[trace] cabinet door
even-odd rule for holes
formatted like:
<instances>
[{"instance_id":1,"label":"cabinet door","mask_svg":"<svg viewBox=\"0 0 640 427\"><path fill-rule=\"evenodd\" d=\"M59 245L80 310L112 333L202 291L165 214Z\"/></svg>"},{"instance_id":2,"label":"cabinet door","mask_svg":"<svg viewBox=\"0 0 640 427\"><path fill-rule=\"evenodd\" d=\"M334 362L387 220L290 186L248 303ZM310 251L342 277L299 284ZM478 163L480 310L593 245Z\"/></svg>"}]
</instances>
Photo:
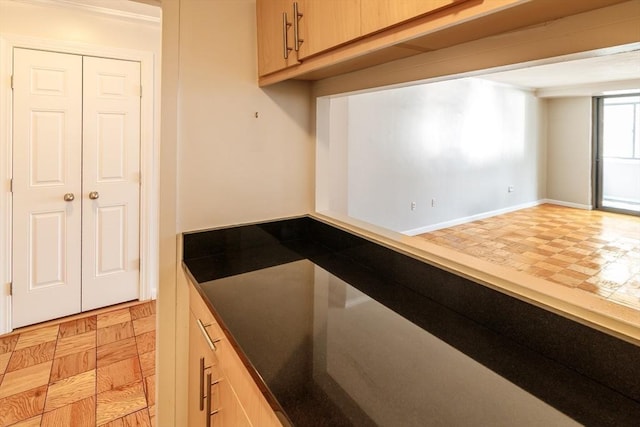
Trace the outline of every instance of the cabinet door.
<instances>
[{"instance_id":1,"label":"cabinet door","mask_svg":"<svg viewBox=\"0 0 640 427\"><path fill-rule=\"evenodd\" d=\"M369 34L420 16L455 3L459 3L465 0L404 0L400 1L394 0L368 0L362 3L361 24L363 35Z\"/></svg>"},{"instance_id":2,"label":"cabinet door","mask_svg":"<svg viewBox=\"0 0 640 427\"><path fill-rule=\"evenodd\" d=\"M245 413L252 426L267 427L282 427L283 425L265 398L262 392L252 377L236 352L228 340L224 339L219 342L217 355L219 359L220 369L232 387L237 397L238 403L244 409L243 416ZM227 397L222 397L223 401Z\"/></svg>"},{"instance_id":3,"label":"cabinet door","mask_svg":"<svg viewBox=\"0 0 640 427\"><path fill-rule=\"evenodd\" d=\"M213 426L228 427L251 427L251 424L232 387L228 380L224 380L217 385L219 394L220 408L219 412L214 415L214 421Z\"/></svg>"},{"instance_id":4,"label":"cabinet door","mask_svg":"<svg viewBox=\"0 0 640 427\"><path fill-rule=\"evenodd\" d=\"M201 359L204 358L204 368L212 366L214 361L212 353L202 335L194 315L190 312L189 331L189 373L188 412L189 426L195 427L206 426L206 417L205 404L206 386L205 382L207 369L202 369L201 364Z\"/></svg>"},{"instance_id":5,"label":"cabinet door","mask_svg":"<svg viewBox=\"0 0 640 427\"><path fill-rule=\"evenodd\" d=\"M302 59L358 38L361 34L360 25L360 8L361 0L297 0L299 14L303 14L298 20L299 36L303 41L299 46L298 59Z\"/></svg>"},{"instance_id":6,"label":"cabinet door","mask_svg":"<svg viewBox=\"0 0 640 427\"><path fill-rule=\"evenodd\" d=\"M195 309L190 312L189 333L189 348L188 413L189 427L250 427L251 424L231 384L221 368L215 351L211 350L198 323L200 315L196 315L200 308L197 303L203 301L191 301ZM210 336L221 334L219 328L215 323L207 328ZM213 415L207 415L207 398L209 394L211 400L209 405ZM206 421L209 416L209 425ZM215 345L220 346L221 342Z\"/></svg>"},{"instance_id":7,"label":"cabinet door","mask_svg":"<svg viewBox=\"0 0 640 427\"><path fill-rule=\"evenodd\" d=\"M262 76L290 67L298 63L293 48L293 9L291 0L257 0L256 4L257 24L258 59L258 74Z\"/></svg>"}]
</instances>

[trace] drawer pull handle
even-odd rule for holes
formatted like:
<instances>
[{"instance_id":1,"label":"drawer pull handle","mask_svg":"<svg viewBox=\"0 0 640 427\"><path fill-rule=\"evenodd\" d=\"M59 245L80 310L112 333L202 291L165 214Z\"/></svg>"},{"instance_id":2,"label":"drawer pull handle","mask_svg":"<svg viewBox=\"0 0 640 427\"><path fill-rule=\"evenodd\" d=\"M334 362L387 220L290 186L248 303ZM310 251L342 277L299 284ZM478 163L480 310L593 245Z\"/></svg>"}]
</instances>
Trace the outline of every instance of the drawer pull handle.
<instances>
[{"instance_id":1,"label":"drawer pull handle","mask_svg":"<svg viewBox=\"0 0 640 427\"><path fill-rule=\"evenodd\" d=\"M221 381L219 380L212 382L212 374L208 372L207 377L207 382L209 390L207 394L206 405L207 416L206 417L206 427L211 427L211 416L217 414L221 409L217 409L212 411L211 407L212 403L212 394L213 394L211 389L212 385L216 384Z\"/></svg>"},{"instance_id":2,"label":"drawer pull handle","mask_svg":"<svg viewBox=\"0 0 640 427\"><path fill-rule=\"evenodd\" d=\"M205 361L204 357L200 357L200 374L199 378L200 398L199 407L200 411L203 411L205 406L205 370L211 368L211 366L205 366Z\"/></svg>"},{"instance_id":3,"label":"drawer pull handle","mask_svg":"<svg viewBox=\"0 0 640 427\"><path fill-rule=\"evenodd\" d=\"M304 16L299 10L298 6L298 2L293 2L293 16L294 38L294 49L297 53L299 51L300 47L304 40L299 37L299 20Z\"/></svg>"},{"instance_id":4,"label":"drawer pull handle","mask_svg":"<svg viewBox=\"0 0 640 427\"><path fill-rule=\"evenodd\" d=\"M211 391L211 387L209 385L209 389L207 394L206 403L206 427L211 427L211 395L212 395ZM210 384L212 376L209 372L207 375L207 384Z\"/></svg>"},{"instance_id":5,"label":"drawer pull handle","mask_svg":"<svg viewBox=\"0 0 640 427\"><path fill-rule=\"evenodd\" d=\"M216 351L217 351L215 344L216 343L220 341L220 339L212 339L209 335L206 329L206 327L211 326L211 324L205 325L203 323L200 319L196 319L199 327L207 342L207 343L211 350Z\"/></svg>"},{"instance_id":6,"label":"drawer pull handle","mask_svg":"<svg viewBox=\"0 0 640 427\"><path fill-rule=\"evenodd\" d=\"M288 22L287 13L283 11L283 56L285 60L288 59L290 51L294 50L288 46L288 31L292 24Z\"/></svg>"}]
</instances>

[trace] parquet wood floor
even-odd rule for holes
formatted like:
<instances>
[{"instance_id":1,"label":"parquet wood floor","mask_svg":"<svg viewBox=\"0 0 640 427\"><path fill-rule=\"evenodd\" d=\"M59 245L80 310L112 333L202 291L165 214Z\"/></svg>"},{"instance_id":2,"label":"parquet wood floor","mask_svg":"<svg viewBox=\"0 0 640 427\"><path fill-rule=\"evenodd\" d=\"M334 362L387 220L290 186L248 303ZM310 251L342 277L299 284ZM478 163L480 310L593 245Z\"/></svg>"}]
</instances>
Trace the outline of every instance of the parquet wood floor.
<instances>
[{"instance_id":1,"label":"parquet wood floor","mask_svg":"<svg viewBox=\"0 0 640 427\"><path fill-rule=\"evenodd\" d=\"M500 264L547 280L558 285L576 288L593 293L610 301L640 310L640 218L627 215L577 209L548 204L534 207L423 234L418 236L433 243L453 249L493 263Z\"/></svg>"},{"instance_id":2,"label":"parquet wood floor","mask_svg":"<svg viewBox=\"0 0 640 427\"><path fill-rule=\"evenodd\" d=\"M94 427L99 426L117 427L138 426L142 427L155 426L155 301L122 305L19 330L9 335L0 336L0 426Z\"/></svg>"}]
</instances>

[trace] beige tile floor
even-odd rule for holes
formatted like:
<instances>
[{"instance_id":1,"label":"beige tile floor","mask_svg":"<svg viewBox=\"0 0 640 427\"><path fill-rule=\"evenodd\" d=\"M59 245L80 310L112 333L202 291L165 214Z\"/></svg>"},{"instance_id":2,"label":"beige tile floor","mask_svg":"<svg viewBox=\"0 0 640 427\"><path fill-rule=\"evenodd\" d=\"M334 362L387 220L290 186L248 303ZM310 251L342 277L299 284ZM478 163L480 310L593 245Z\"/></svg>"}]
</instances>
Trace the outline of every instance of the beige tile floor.
<instances>
[{"instance_id":1,"label":"beige tile floor","mask_svg":"<svg viewBox=\"0 0 640 427\"><path fill-rule=\"evenodd\" d=\"M640 310L640 217L597 211L591 211L546 204L423 234L417 236L428 241L493 263L502 265L546 280L559 286L575 288L588 292L615 303Z\"/></svg>"},{"instance_id":2,"label":"beige tile floor","mask_svg":"<svg viewBox=\"0 0 640 427\"><path fill-rule=\"evenodd\" d=\"M121 305L22 329L0 337L0 426L154 426L155 411L155 301Z\"/></svg>"}]
</instances>

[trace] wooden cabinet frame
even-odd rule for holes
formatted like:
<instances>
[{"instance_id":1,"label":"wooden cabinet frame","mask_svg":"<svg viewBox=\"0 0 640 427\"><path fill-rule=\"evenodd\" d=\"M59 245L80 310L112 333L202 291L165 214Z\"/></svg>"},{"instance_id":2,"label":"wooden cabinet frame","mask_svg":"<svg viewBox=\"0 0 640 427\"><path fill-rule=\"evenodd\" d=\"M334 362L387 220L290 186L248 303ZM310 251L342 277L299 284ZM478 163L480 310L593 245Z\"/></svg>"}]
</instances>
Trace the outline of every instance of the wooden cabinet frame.
<instances>
[{"instance_id":1,"label":"wooden cabinet frame","mask_svg":"<svg viewBox=\"0 0 640 427\"><path fill-rule=\"evenodd\" d=\"M434 11L344 44L305 59L298 64L277 72L259 76L259 85L264 86L288 79L319 80L355 71L400 59L440 50L472 41L495 36L527 27L543 24L565 17L625 2L625 0L568 0L560 2L556 0L460 0Z\"/></svg>"},{"instance_id":2,"label":"wooden cabinet frame","mask_svg":"<svg viewBox=\"0 0 640 427\"><path fill-rule=\"evenodd\" d=\"M188 414L190 427L251 427L249 426L279 427L283 425L267 400L263 392L248 370L253 367L247 366L234 347L230 338L193 283L189 283L189 300L190 310L189 333L189 383ZM210 425L206 423L207 404L203 405L207 398L211 399ZM202 390L203 383L206 390Z\"/></svg>"}]
</instances>

